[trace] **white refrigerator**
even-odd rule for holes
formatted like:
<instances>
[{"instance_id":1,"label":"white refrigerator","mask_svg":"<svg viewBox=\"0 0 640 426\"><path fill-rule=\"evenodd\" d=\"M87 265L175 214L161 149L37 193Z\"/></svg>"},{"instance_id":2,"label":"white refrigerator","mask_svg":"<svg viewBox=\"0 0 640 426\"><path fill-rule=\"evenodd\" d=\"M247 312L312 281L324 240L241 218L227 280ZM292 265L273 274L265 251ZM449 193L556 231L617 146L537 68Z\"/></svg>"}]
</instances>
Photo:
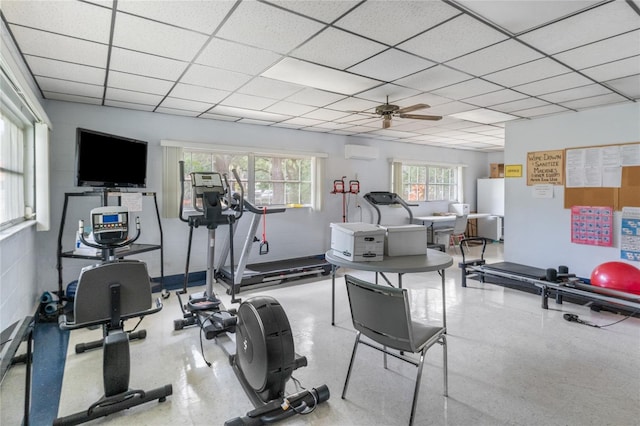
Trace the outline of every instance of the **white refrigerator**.
<instances>
[{"instance_id":1,"label":"white refrigerator","mask_svg":"<svg viewBox=\"0 0 640 426\"><path fill-rule=\"evenodd\" d=\"M488 178L477 180L477 202L476 204L478 213L488 213L492 216L478 220L478 236L487 238L498 241L503 239L504 209L504 196L505 192L504 183L504 178Z\"/></svg>"}]
</instances>

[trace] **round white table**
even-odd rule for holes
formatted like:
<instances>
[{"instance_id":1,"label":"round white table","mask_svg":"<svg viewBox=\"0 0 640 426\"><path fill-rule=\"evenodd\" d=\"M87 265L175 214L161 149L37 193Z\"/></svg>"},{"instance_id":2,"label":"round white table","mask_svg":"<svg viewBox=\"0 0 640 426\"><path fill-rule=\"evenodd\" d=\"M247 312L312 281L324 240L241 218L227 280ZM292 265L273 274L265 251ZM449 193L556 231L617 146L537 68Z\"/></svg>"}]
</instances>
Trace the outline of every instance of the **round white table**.
<instances>
[{"instance_id":1,"label":"round white table","mask_svg":"<svg viewBox=\"0 0 640 426\"><path fill-rule=\"evenodd\" d=\"M446 329L445 277L445 269L453 264L453 260L451 256L447 254L436 250L426 249L426 255L400 256L386 256L380 261L350 261L336 255L331 248L325 254L325 258L332 266L332 325L335 325L335 274L338 266L358 270L371 271L376 273L376 284L377 282L377 274L380 273L387 283L391 285L391 283L383 273L398 273L398 286L402 288L402 275L406 273L415 273L437 271L441 274L442 288L443 312L443 325Z\"/></svg>"}]
</instances>

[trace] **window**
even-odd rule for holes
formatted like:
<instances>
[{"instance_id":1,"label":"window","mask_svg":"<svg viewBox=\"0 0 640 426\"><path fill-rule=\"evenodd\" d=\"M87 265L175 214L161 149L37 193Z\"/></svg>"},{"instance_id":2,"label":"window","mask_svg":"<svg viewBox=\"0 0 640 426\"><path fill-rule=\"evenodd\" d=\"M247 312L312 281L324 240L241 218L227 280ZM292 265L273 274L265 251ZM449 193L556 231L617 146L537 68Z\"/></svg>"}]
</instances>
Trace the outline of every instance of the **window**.
<instances>
[{"instance_id":1,"label":"window","mask_svg":"<svg viewBox=\"0 0 640 426\"><path fill-rule=\"evenodd\" d=\"M232 171L235 167L245 188L245 196L251 203L259 206L278 205L313 206L314 156L292 156L269 154L239 153L220 152L200 150L190 150L186 148L182 151L185 164L185 180L190 180L189 173L200 171L217 171L221 173L228 173L230 184L235 185ZM191 204L190 188L185 184L185 207Z\"/></svg>"},{"instance_id":2,"label":"window","mask_svg":"<svg viewBox=\"0 0 640 426\"><path fill-rule=\"evenodd\" d=\"M407 201L460 201L460 195L461 189L459 184L460 168L456 166L424 165L393 163L394 171L393 175L398 180L393 184L400 196Z\"/></svg>"},{"instance_id":3,"label":"window","mask_svg":"<svg viewBox=\"0 0 640 426\"><path fill-rule=\"evenodd\" d=\"M22 127L17 120L14 120L7 114L0 112L0 228L7 227L24 219L25 213L25 162L24 158L25 144L25 133Z\"/></svg>"}]
</instances>

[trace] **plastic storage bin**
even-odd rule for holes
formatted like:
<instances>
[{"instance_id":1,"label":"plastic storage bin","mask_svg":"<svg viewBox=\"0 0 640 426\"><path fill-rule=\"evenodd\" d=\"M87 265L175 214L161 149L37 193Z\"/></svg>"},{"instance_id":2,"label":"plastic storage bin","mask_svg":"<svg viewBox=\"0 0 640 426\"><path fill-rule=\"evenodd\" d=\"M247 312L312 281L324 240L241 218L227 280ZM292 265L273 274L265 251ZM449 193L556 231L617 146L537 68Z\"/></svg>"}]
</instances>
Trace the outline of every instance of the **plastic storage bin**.
<instances>
[{"instance_id":1,"label":"plastic storage bin","mask_svg":"<svg viewBox=\"0 0 640 426\"><path fill-rule=\"evenodd\" d=\"M400 226L392 226L380 227L386 230L386 234L384 252L385 255L392 256L426 255L427 243L427 237L426 226L418 225L402 225Z\"/></svg>"},{"instance_id":2,"label":"plastic storage bin","mask_svg":"<svg viewBox=\"0 0 640 426\"><path fill-rule=\"evenodd\" d=\"M383 260L384 252L385 230L375 225L367 223L353 222L355 223L331 223L331 246L336 256L352 261L379 261Z\"/></svg>"}]
</instances>

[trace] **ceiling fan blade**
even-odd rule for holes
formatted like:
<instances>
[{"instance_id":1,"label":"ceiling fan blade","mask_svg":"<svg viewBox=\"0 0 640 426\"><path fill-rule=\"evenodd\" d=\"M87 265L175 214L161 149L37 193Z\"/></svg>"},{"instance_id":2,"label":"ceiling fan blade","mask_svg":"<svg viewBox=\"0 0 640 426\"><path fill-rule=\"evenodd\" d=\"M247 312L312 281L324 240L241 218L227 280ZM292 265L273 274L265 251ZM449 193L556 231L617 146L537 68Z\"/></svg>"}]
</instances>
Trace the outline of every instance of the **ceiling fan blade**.
<instances>
[{"instance_id":1,"label":"ceiling fan blade","mask_svg":"<svg viewBox=\"0 0 640 426\"><path fill-rule=\"evenodd\" d=\"M429 120L436 121L442 119L442 116L427 115L409 114L399 114L398 117L403 118L415 119L424 120Z\"/></svg>"},{"instance_id":2,"label":"ceiling fan blade","mask_svg":"<svg viewBox=\"0 0 640 426\"><path fill-rule=\"evenodd\" d=\"M387 129L387 128L391 127L391 118L390 116L388 117L384 117L383 121L382 126L383 129Z\"/></svg>"},{"instance_id":3,"label":"ceiling fan blade","mask_svg":"<svg viewBox=\"0 0 640 426\"><path fill-rule=\"evenodd\" d=\"M378 116L380 115L374 112L362 111L354 111L348 110L350 111L346 111L347 113L356 114L361 114L374 116Z\"/></svg>"},{"instance_id":4,"label":"ceiling fan blade","mask_svg":"<svg viewBox=\"0 0 640 426\"><path fill-rule=\"evenodd\" d=\"M415 105L410 106L402 108L401 108L396 112L401 114L414 111L421 109L429 108L431 106L427 104L417 104Z\"/></svg>"}]
</instances>

